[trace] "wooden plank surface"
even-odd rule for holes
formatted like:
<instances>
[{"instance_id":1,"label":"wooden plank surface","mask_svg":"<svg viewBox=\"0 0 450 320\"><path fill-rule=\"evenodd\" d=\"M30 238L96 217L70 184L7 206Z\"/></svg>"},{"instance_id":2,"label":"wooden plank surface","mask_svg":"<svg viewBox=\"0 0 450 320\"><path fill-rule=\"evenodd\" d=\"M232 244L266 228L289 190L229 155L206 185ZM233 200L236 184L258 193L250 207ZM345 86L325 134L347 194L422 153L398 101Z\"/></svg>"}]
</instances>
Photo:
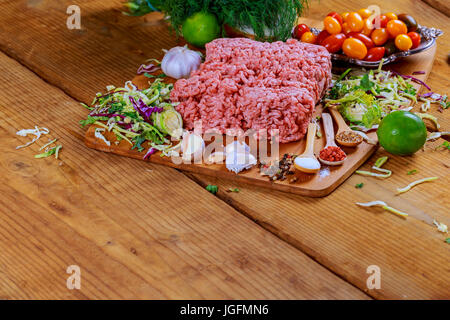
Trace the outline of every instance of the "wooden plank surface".
<instances>
[{"instance_id":1,"label":"wooden plank surface","mask_svg":"<svg viewBox=\"0 0 450 320\"><path fill-rule=\"evenodd\" d=\"M317 298L368 298L365 294L331 273L299 251L258 226L176 170L90 151L83 145L83 131L77 124L77 120L84 112L77 102L43 81L18 63L0 53L1 92L0 127L2 138L0 149L1 179L0 222L0 263L1 267L0 298L147 298L197 299L206 298L284 298L288 299ZM31 128L37 125L46 126L62 145L61 158L33 159L40 146L47 142L47 137L27 149L15 150L16 146L28 140L14 135L19 128ZM66 268L70 265L79 265L82 273L82 289L71 291L66 288Z\"/></svg>"},{"instance_id":2,"label":"wooden plank surface","mask_svg":"<svg viewBox=\"0 0 450 320\"><path fill-rule=\"evenodd\" d=\"M445 197L448 192L448 153L442 150L419 154L415 157L391 159L386 167L394 170L394 176L387 181L371 180L353 176L334 194L324 199L310 199L279 193L268 193L261 189L242 186L240 194L226 194L222 192L230 185L219 179L220 197L263 226L360 288L365 289L366 271L367 265L378 264L382 272L382 290L369 290L369 294L377 298L448 298L449 277L448 260L449 249L443 242L443 236L432 227L414 218L405 221L376 210L362 210L354 205L355 201L382 197L393 205L423 218L424 211L449 225L448 204ZM65 28L65 11L69 2L44 0L35 2L9 1L0 3L0 49L26 66L50 83L56 85L80 101L90 102L94 94L108 84L120 85L134 76L138 65L146 59L160 54L160 49L173 47L176 43L156 14L141 18L124 17L115 10L121 1L76 1L82 7L82 31L70 31ZM445 93L449 87L447 55L450 50L448 18L420 1L377 1L384 11L405 11L415 16L420 24L442 28L446 33L438 42L437 58L429 82L434 91ZM353 0L344 2L332 1L313 1L308 17L320 19L329 11L344 11L373 3ZM437 174L442 178L438 182L419 187L409 194L396 198L388 191L404 185L412 179L405 171L419 168L420 177ZM107 160L98 153L88 152L75 143L73 148L88 158L87 164L100 157L104 164L111 163L120 170L127 168L131 171L141 172L144 168L141 163L109 156ZM126 215L116 208L121 202L101 203L101 214L117 218L117 228L122 228ZM76 234L80 234L78 241L90 241L84 233L95 233L88 223L68 222L71 227L77 225ZM16 296L25 297L30 290L22 289L19 282L7 281L5 294L16 292ZM99 251L118 250L100 247L102 242L97 239L99 249L89 248L86 263L99 256ZM432 110L439 117L444 130L449 128L449 117ZM111 190L117 186L99 180L94 185ZM169 169L149 165L157 176ZM181 219L182 215L167 204L165 210ZM132 207L145 217L142 201ZM32 194L39 194L39 184L27 186ZM87 176L98 173L99 166L81 173ZM133 217L133 225L138 232L148 237ZM367 182L363 190L355 190L354 183ZM43 224L54 227L43 211L38 216L44 215ZM215 182L198 175L199 184ZM64 173L64 179L78 179L76 174ZM67 126L72 121L71 129L76 127L76 119L68 118ZM211 222L201 221L202 228L209 228ZM118 283L124 283L125 278L112 276ZM26 166L25 174L33 175L33 169ZM23 272L21 281L32 281ZM43 261L44 253L35 257L36 261ZM50 120L55 116L42 110ZM53 265L49 270L64 270ZM128 188L137 189L136 184L129 184ZM66 236L68 229L64 229L60 236ZM12 148L16 140L6 143ZM36 90L30 90L30 95L36 95ZM380 151L369 163L384 152ZM100 286L105 297L105 286ZM216 229L223 230L223 223ZM114 234L121 236L121 229ZM15 267L20 265L17 257ZM48 254L53 250L43 249ZM128 245L122 252L130 250ZM23 104L29 101L19 99ZM111 170L108 177L114 177ZM13 172L16 164L11 164ZM190 216L189 221L197 221ZM203 242L203 247L211 248ZM124 255L127 262L130 256ZM15 256L13 251L8 257Z\"/></svg>"}]
</instances>

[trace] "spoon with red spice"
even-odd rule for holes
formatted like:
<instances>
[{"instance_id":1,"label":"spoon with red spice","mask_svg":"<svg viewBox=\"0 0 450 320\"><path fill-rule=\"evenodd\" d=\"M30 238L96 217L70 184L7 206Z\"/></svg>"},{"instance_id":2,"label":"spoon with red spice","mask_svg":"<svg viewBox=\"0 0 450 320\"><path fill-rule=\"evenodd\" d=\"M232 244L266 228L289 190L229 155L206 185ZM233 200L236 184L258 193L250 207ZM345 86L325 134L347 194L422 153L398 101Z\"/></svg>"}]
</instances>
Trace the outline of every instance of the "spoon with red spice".
<instances>
[{"instance_id":1,"label":"spoon with red spice","mask_svg":"<svg viewBox=\"0 0 450 320\"><path fill-rule=\"evenodd\" d=\"M320 151L319 160L324 164L331 166L335 166L343 164L343 163L347 157L345 153L341 148L336 145L334 137L334 132L333 121L329 113L323 113L322 117L326 139L326 145L324 149Z\"/></svg>"}]
</instances>

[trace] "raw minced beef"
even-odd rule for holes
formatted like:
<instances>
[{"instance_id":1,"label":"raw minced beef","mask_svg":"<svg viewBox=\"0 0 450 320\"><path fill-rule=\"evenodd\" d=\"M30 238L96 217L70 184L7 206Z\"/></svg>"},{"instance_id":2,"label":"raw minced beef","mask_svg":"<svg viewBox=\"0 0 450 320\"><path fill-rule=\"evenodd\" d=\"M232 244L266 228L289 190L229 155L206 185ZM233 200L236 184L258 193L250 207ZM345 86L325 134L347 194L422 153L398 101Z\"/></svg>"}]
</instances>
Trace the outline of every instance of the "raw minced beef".
<instances>
[{"instance_id":1,"label":"raw minced beef","mask_svg":"<svg viewBox=\"0 0 450 320\"><path fill-rule=\"evenodd\" d=\"M176 109L182 115L186 129L192 130L195 122L201 120L204 132L211 129L224 133L229 129L256 130L267 130L269 137L274 129L279 130L279 140L283 143L300 140L305 134L316 104L324 94L331 81L331 62L329 53L323 47L299 42L295 39L284 42L264 43L243 38L217 39L206 45L206 59L199 70L193 72L189 79L177 80L171 94L172 102L180 102Z\"/></svg>"}]
</instances>

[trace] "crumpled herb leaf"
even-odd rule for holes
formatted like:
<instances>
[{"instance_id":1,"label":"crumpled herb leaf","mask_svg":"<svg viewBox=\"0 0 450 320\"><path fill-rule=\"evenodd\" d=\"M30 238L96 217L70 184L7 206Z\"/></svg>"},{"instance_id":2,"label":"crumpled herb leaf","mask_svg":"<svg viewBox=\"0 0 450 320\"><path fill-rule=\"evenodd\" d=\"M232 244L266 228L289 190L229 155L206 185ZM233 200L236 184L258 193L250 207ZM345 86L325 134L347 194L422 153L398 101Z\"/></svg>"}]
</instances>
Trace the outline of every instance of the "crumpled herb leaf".
<instances>
[{"instance_id":1,"label":"crumpled herb leaf","mask_svg":"<svg viewBox=\"0 0 450 320\"><path fill-rule=\"evenodd\" d=\"M218 191L218 186L214 185L208 185L206 188L206 190L215 195Z\"/></svg>"}]
</instances>

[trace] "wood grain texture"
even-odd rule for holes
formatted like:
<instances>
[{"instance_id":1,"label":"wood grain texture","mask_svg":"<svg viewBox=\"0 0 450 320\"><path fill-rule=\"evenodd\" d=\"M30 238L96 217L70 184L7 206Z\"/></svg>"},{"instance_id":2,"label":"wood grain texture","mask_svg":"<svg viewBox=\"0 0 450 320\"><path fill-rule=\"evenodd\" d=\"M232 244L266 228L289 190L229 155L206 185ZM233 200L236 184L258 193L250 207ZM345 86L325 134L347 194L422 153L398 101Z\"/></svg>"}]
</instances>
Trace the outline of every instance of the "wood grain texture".
<instances>
[{"instance_id":1,"label":"wood grain texture","mask_svg":"<svg viewBox=\"0 0 450 320\"><path fill-rule=\"evenodd\" d=\"M377 298L448 298L449 277L448 260L449 249L443 241L444 236L429 225L412 218L405 221L377 210L364 210L356 207L353 202L382 198L391 204L429 221L425 212L450 226L446 196L448 192L448 150L434 151L430 149L442 140L427 147L427 152L408 158L392 158L386 167L394 170L394 175L387 182L354 176L329 197L322 199L310 199L243 186L237 195L223 192L231 185L226 181L196 176L200 184L218 182L221 198L264 227L303 251L325 266L364 290L367 265L378 264L382 270L382 290L369 290L370 295ZM131 18L123 16L117 11L121 1L76 1L82 7L82 31L70 31L65 28L65 11L70 1L43 0L30 7L27 1L8 1L0 3L0 48L49 82L59 87L79 101L90 102L94 94L108 84L122 85L124 81L133 78L138 65L148 58L160 55L160 49L173 47L176 42L158 16L153 14L143 18ZM389 1L379 0L382 11L403 11L414 15L420 24L441 28L446 33L438 41L437 57L428 82L436 92L448 93L450 68L447 63L447 55L450 51L449 18L420 1L410 0ZM95 165L97 157L117 170L109 169L109 176L112 180L120 170L142 172L149 167L157 175L170 169L121 158L110 156L106 159L99 153L86 151L82 144L82 130L75 131L77 119L66 118L71 133L78 132L79 142L73 148L87 158L83 163L91 164L92 169L81 171L84 177L97 173L102 168ZM307 17L321 19L330 11L342 12L368 5L374 1L321 1L312 1ZM133 215L132 223L121 213L118 201L104 201L100 208L102 213L116 219L117 228L122 228L123 223L131 223L144 240L147 235ZM22 274L20 279L9 276L4 291L16 297L25 297L31 290L19 289L20 281L31 281L17 258L13 270ZM415 179L429 175L438 175L442 178L438 182L418 187L410 193L395 198L390 191ZM86 264L99 255L98 251L129 252L130 247L103 249L101 240L108 238L102 234L101 239L97 239L99 251L79 245L89 255ZM439 114L434 107L432 113L439 116L443 130L450 130L448 113ZM114 190L118 186L100 181L94 183L104 192ZM64 171L64 180L77 181L76 170ZM164 211L183 220L183 215L167 204ZM91 223L86 223L75 232L93 234ZM138 204L131 203L133 211L139 208L139 216L146 217L141 199ZM9 126L20 125L18 114L13 114ZM410 177L405 171L418 168L421 175ZM166 231L158 241L167 245L170 233ZM189 220L198 223L204 228L210 227L209 221L198 222L190 216ZM384 154L381 150L363 167L368 169L376 157ZM356 191L354 184L365 181L365 188ZM40 108L40 112L52 120L55 115ZM37 184L29 187L34 195L41 189ZM42 290L42 298L54 283L48 283ZM110 276L120 283L126 282L123 276ZM53 226L52 220L44 215L43 223ZM201 252L197 252L203 266L207 266ZM44 254L36 255L36 261L46 260ZM63 269L55 266L46 268L52 272ZM34 96L41 90L26 89ZM121 229L113 234L121 240ZM185 231L193 238L194 228ZM137 185L126 184L129 189L135 190ZM242 297L249 296L249 289L243 291ZM13 148L16 144L15 140L7 143ZM69 256L63 266L73 261ZM221 270L217 267L207 268L203 270ZM182 179L177 175L173 177L171 172L170 179ZM220 224L216 230L224 230L224 225ZM17 252L11 252L8 263ZM125 260L129 260L131 255L124 254ZM35 124L31 121L21 126ZM22 164L12 164L12 169ZM196 200L208 195L203 193ZM25 167L31 173L35 169ZM169 241L171 248L177 245ZM20 239L29 239L28 234ZM279 277L285 280L287 274Z\"/></svg>"},{"instance_id":2,"label":"wood grain texture","mask_svg":"<svg viewBox=\"0 0 450 320\"><path fill-rule=\"evenodd\" d=\"M2 135L0 150L1 177L0 222L0 262L2 273L0 280L0 298L139 298L152 299L167 298L176 299L257 298L289 299L316 298L368 298L365 294L331 273L299 251L258 226L176 170L90 151L83 145L83 131L76 123L84 112L77 102L43 81L13 60L0 54L0 72L4 80L1 84L0 130ZM53 158L33 159L40 146L47 142L47 136L28 149L14 150L16 146L28 140L14 135L17 129L30 128L35 125L46 126L63 146L60 161ZM66 287L66 267L73 264L80 266L82 273L82 290L69 291Z\"/></svg>"}]
</instances>

